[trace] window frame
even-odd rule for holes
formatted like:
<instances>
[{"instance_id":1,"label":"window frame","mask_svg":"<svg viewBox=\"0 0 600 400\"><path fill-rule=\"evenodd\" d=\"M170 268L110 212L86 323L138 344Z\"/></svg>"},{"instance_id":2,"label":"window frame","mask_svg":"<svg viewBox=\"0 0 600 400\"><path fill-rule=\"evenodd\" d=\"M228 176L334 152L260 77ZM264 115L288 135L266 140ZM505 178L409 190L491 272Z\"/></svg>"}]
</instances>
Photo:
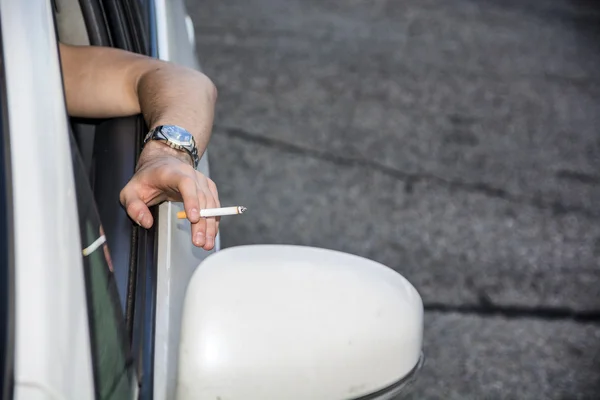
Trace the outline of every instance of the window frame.
<instances>
[{"instance_id":1,"label":"window frame","mask_svg":"<svg viewBox=\"0 0 600 400\"><path fill-rule=\"evenodd\" d=\"M8 120L6 81L4 65L4 52L2 38L2 31L0 22L0 311L0 315L2 319L2 331L0 335L0 398L8 399L13 397L14 385L15 337L15 278L13 202L12 197L12 177L10 151L10 134Z\"/></svg>"}]
</instances>

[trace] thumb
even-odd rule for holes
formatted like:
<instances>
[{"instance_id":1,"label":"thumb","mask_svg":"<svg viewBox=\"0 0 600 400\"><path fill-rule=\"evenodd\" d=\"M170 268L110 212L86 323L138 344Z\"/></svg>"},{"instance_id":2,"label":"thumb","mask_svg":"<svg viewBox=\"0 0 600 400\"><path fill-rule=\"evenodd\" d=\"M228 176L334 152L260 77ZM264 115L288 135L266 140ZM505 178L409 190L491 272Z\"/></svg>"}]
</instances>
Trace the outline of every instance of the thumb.
<instances>
[{"instance_id":1,"label":"thumb","mask_svg":"<svg viewBox=\"0 0 600 400\"><path fill-rule=\"evenodd\" d=\"M134 190L126 190L127 188L122 191L120 198L121 203L126 210L129 217L139 225L147 229L153 225L153 217L148 207L141 199Z\"/></svg>"}]
</instances>

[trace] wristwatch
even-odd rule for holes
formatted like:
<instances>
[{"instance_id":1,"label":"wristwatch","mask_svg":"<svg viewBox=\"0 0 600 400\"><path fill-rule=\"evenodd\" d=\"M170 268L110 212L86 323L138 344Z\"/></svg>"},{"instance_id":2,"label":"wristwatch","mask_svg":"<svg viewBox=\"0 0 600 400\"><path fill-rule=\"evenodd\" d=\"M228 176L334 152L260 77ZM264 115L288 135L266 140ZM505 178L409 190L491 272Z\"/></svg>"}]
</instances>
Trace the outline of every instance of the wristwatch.
<instances>
[{"instance_id":1,"label":"wristwatch","mask_svg":"<svg viewBox=\"0 0 600 400\"><path fill-rule=\"evenodd\" d=\"M198 150L193 135L185 129L175 125L162 125L156 127L148 132L143 142L144 146L149 140L157 140L162 142L177 150L184 151L191 157L195 169L197 168L199 161Z\"/></svg>"}]
</instances>

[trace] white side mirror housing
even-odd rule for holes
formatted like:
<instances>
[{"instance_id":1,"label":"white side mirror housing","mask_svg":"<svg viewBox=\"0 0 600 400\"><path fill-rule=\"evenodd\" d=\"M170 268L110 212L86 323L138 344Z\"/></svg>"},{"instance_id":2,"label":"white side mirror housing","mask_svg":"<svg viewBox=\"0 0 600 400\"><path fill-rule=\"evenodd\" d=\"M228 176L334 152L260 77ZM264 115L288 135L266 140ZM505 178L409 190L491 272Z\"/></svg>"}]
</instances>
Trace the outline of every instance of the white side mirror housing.
<instances>
[{"instance_id":1,"label":"white side mirror housing","mask_svg":"<svg viewBox=\"0 0 600 400\"><path fill-rule=\"evenodd\" d=\"M423 328L423 307L421 298L413 286L402 276L389 268L368 259L335 251L308 247L279 245L253 245L226 249L209 256L196 270L189 284L184 305L179 353L177 396L178 400L296 400L389 399L399 391L420 366Z\"/></svg>"}]
</instances>

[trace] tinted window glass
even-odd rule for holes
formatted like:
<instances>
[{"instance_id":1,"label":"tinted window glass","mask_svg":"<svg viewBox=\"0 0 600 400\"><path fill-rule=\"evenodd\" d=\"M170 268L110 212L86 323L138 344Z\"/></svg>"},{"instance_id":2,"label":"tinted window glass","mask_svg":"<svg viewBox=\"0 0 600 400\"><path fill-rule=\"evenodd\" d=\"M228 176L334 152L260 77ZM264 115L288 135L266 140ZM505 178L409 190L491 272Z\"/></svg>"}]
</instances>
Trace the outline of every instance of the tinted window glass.
<instances>
[{"instance_id":1,"label":"tinted window glass","mask_svg":"<svg viewBox=\"0 0 600 400\"><path fill-rule=\"evenodd\" d=\"M133 397L134 384L130 354L126 338L125 322L120 303L108 248L103 238L104 232L95 207L94 199L83 164L80 159L75 141L71 135L71 141L82 248L82 253L86 283L86 290L92 350L92 356L97 399L129 399Z\"/></svg>"}]
</instances>

